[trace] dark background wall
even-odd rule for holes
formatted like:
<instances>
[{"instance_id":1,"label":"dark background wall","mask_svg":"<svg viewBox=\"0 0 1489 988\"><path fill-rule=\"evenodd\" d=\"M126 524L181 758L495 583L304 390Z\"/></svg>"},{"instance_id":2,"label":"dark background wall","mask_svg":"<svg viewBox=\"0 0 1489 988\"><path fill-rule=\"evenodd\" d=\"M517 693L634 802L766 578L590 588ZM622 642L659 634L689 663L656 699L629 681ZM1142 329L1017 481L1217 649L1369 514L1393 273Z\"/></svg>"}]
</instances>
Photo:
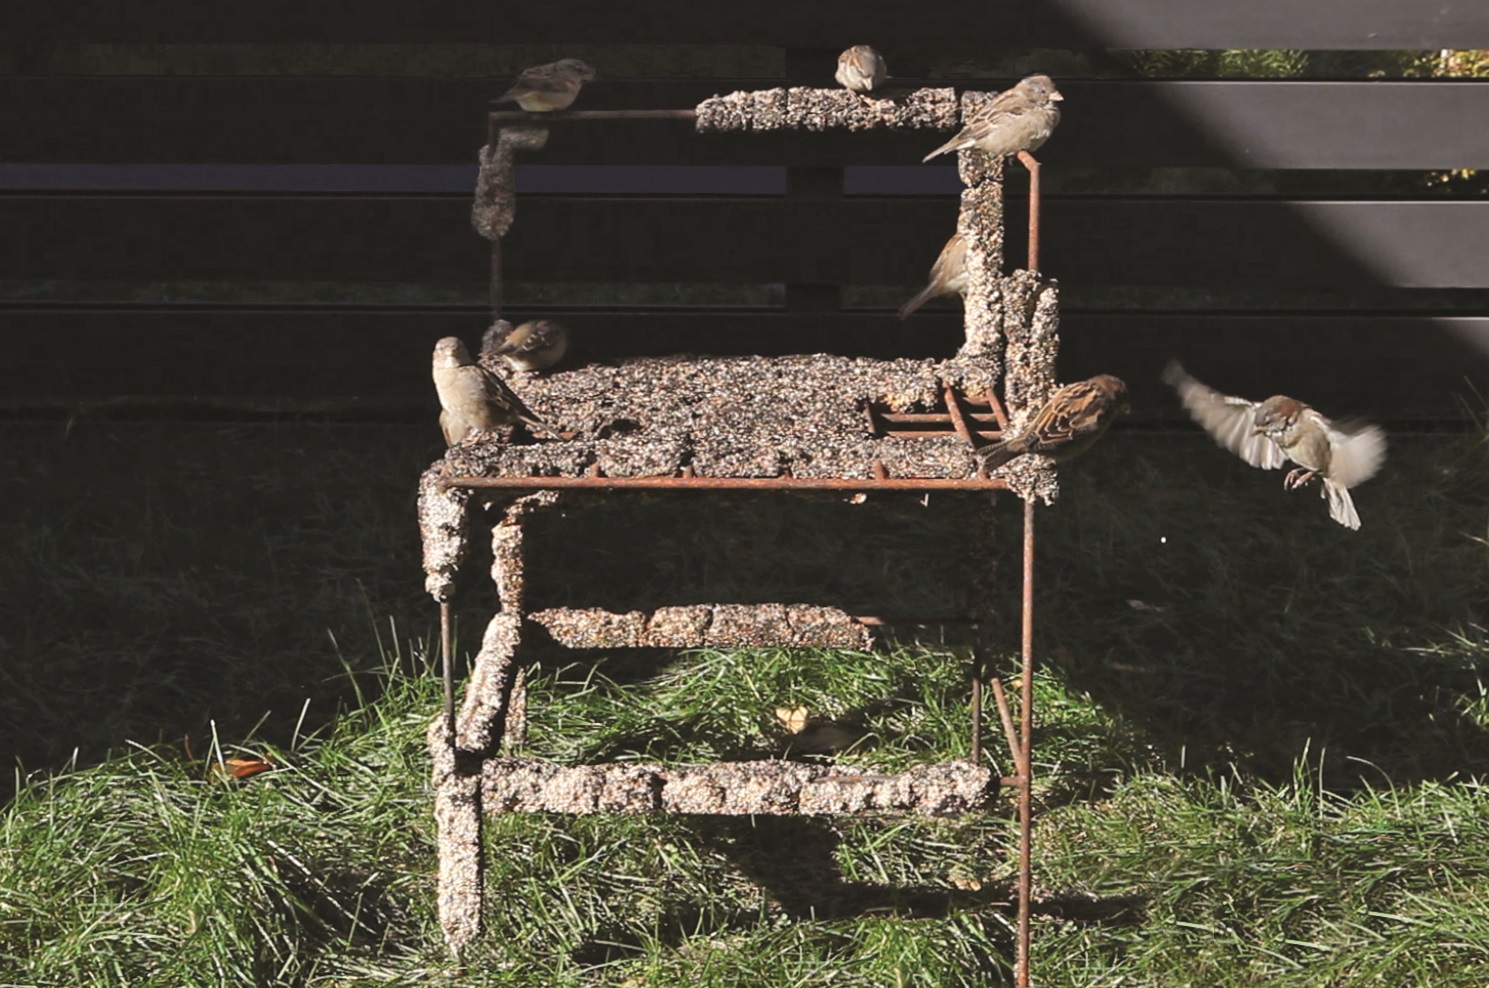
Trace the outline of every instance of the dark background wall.
<instances>
[{"instance_id":1,"label":"dark background wall","mask_svg":"<svg viewBox=\"0 0 1489 988\"><path fill-rule=\"evenodd\" d=\"M1046 149L1043 267L1062 282L1066 310L1062 377L1109 371L1128 377L1142 407L1163 403L1156 371L1176 354L1217 385L1248 395L1294 390L1321 405L1402 421L1453 417L1489 359L1489 211L1475 170L1489 164L1489 80L1449 77L1483 64L1438 50L1489 47L1489 11L1470 3L1430 9L1392 0L1233 4L1078 0L1024 4L948 3L907 16L845 4L651 5L649 19L600 3L581 13L451 0L407 20L402 11L273 2L211 13L181 0L151 0L123 11L106 4L15 5L0 24L0 396L8 415L64 414L79 407L210 409L224 415L310 410L345 415L422 415L428 405L427 356L434 339L455 332L474 342L486 324L487 247L467 222L487 104L523 66L568 54L590 59L602 73L581 98L581 107L686 108L715 93L787 83L829 84L836 51L860 39L881 47L899 83L1000 89L1028 71L1050 71L1067 97L1063 125ZM676 351L938 355L955 347L960 321L953 305L898 323L892 311L918 285L954 222L958 184L950 164L919 164L926 137L798 134L770 140L694 135L686 122L556 123L549 147L520 168L518 221L504 246L510 318L555 314L573 325L588 357ZM1021 173L1009 181L1011 217L1023 208ZM1011 218L1009 258L1019 258L1022 223Z\"/></svg>"}]
</instances>

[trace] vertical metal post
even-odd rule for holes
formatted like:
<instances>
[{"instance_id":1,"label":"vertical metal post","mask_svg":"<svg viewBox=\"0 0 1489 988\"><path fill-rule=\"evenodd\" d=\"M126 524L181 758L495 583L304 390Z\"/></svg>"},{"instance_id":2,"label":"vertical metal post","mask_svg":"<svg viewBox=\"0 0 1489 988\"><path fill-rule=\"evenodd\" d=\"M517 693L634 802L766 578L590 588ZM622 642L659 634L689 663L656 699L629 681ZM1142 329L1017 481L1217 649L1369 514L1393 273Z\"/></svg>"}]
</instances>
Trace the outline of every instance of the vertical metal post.
<instances>
[{"instance_id":1,"label":"vertical metal post","mask_svg":"<svg viewBox=\"0 0 1489 988\"><path fill-rule=\"evenodd\" d=\"M982 622L980 620L974 627L974 644L972 650L971 711L971 730L970 759L975 764L980 764L982 759L983 681L985 673L985 660L983 644L985 634Z\"/></svg>"},{"instance_id":2,"label":"vertical metal post","mask_svg":"<svg viewBox=\"0 0 1489 988\"><path fill-rule=\"evenodd\" d=\"M1030 175L1029 197L1027 270L1034 272L1039 271L1040 225L1041 198L1040 183L1040 164L1032 155L1025 151L1018 154L1018 159L1024 166Z\"/></svg>"},{"instance_id":3,"label":"vertical metal post","mask_svg":"<svg viewBox=\"0 0 1489 988\"><path fill-rule=\"evenodd\" d=\"M451 748L455 745L456 733L454 703L453 650L453 633L451 617L451 607L449 601L440 601L440 612L441 657L444 695L444 713L447 737Z\"/></svg>"},{"instance_id":4,"label":"vertical metal post","mask_svg":"<svg viewBox=\"0 0 1489 988\"><path fill-rule=\"evenodd\" d=\"M1030 906L1032 879L1032 805L1033 647L1035 517L1034 499L1025 500L1023 555L1021 681L1020 686L1021 699L1019 743L1023 765L1023 781L1018 798L1019 848L1018 902L1015 977L1018 988L1026 988L1029 984L1030 924Z\"/></svg>"}]
</instances>

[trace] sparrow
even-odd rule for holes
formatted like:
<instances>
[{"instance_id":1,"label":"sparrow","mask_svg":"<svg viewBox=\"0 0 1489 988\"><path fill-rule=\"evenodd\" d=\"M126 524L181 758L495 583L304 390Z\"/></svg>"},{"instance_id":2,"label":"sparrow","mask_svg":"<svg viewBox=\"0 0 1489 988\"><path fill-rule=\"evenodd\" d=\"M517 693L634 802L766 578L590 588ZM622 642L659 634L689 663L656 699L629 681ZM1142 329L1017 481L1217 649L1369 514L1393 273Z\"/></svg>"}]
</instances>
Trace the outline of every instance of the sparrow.
<instances>
[{"instance_id":1,"label":"sparrow","mask_svg":"<svg viewBox=\"0 0 1489 988\"><path fill-rule=\"evenodd\" d=\"M541 319L526 322L514 328L505 320L498 320L489 328L483 338L481 352L485 356L501 359L514 371L533 372L551 367L565 356L569 341L568 330L555 320Z\"/></svg>"},{"instance_id":2,"label":"sparrow","mask_svg":"<svg viewBox=\"0 0 1489 988\"><path fill-rule=\"evenodd\" d=\"M555 62L529 68L520 73L510 88L492 102L497 103L513 101L522 109L529 112L551 112L566 109L573 104L584 82L596 78L596 69L580 59L566 58Z\"/></svg>"},{"instance_id":3,"label":"sparrow","mask_svg":"<svg viewBox=\"0 0 1489 988\"><path fill-rule=\"evenodd\" d=\"M1067 460L1085 451L1105 432L1117 415L1126 410L1128 402L1126 384L1115 376L1102 374L1087 380L1064 385L1056 391L1020 430L996 443L977 451L986 469L991 471L1020 455L1031 453L1046 455L1057 461Z\"/></svg>"},{"instance_id":4,"label":"sparrow","mask_svg":"<svg viewBox=\"0 0 1489 988\"><path fill-rule=\"evenodd\" d=\"M948 151L975 148L991 156L1000 157L1038 149L1046 142L1059 122L1061 112L1056 104L1063 98L1048 75L1038 74L1025 78L1012 88L1001 93L974 113L958 135L923 158L923 162Z\"/></svg>"},{"instance_id":5,"label":"sparrow","mask_svg":"<svg viewBox=\"0 0 1489 988\"><path fill-rule=\"evenodd\" d=\"M1361 524L1348 489L1374 477L1383 463L1386 445L1385 433L1377 426L1362 422L1336 423L1298 400L1280 394L1259 402L1222 394L1197 381L1174 360L1163 371L1163 381L1174 387L1190 416L1207 431L1216 442L1256 468L1279 469L1289 462L1299 465L1284 478L1284 489L1296 489L1321 478L1321 496L1327 501L1331 519L1348 528L1357 530Z\"/></svg>"},{"instance_id":6,"label":"sparrow","mask_svg":"<svg viewBox=\"0 0 1489 988\"><path fill-rule=\"evenodd\" d=\"M868 93L881 85L887 76L887 66L881 55L869 45L855 45L842 52L838 58L835 79L845 88L860 95Z\"/></svg>"},{"instance_id":7,"label":"sparrow","mask_svg":"<svg viewBox=\"0 0 1489 988\"><path fill-rule=\"evenodd\" d=\"M519 422L557 437L557 432L534 415L498 375L472 360L463 342L455 337L445 337L436 344L433 355L432 376L442 408L440 423L448 445L453 445L474 431L490 432Z\"/></svg>"},{"instance_id":8,"label":"sparrow","mask_svg":"<svg viewBox=\"0 0 1489 988\"><path fill-rule=\"evenodd\" d=\"M966 257L967 243L960 233L954 233L945 244L931 269L927 286L902 306L898 312L898 318L903 320L932 298L965 292L967 284Z\"/></svg>"}]
</instances>

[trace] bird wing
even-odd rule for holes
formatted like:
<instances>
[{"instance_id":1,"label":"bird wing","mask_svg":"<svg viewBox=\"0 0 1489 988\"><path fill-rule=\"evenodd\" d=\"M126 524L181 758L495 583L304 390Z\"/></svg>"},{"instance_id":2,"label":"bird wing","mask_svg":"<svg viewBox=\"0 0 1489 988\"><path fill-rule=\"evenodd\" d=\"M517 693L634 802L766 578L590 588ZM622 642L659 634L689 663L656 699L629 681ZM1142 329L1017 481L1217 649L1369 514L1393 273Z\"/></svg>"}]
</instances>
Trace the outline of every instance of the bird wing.
<instances>
[{"instance_id":1,"label":"bird wing","mask_svg":"<svg viewBox=\"0 0 1489 988\"><path fill-rule=\"evenodd\" d=\"M1032 452L1055 451L1079 439L1100 431L1111 420L1112 406L1112 395L1091 381L1078 381L1060 388L1039 411L1026 430L1033 437Z\"/></svg>"},{"instance_id":2,"label":"bird wing","mask_svg":"<svg viewBox=\"0 0 1489 988\"><path fill-rule=\"evenodd\" d=\"M536 348L541 342L541 335L530 324L525 324L512 330L496 344L492 351L494 354L517 353L525 352Z\"/></svg>"},{"instance_id":3,"label":"bird wing","mask_svg":"<svg viewBox=\"0 0 1489 988\"><path fill-rule=\"evenodd\" d=\"M507 92L497 98L497 102L515 99L523 96L542 93L555 94L567 91L575 86L578 80L576 76L558 69L553 64L530 67L521 72Z\"/></svg>"},{"instance_id":4,"label":"bird wing","mask_svg":"<svg viewBox=\"0 0 1489 988\"><path fill-rule=\"evenodd\" d=\"M1255 413L1259 403L1221 393L1205 385L1191 376L1176 362L1171 362L1164 372L1162 379L1177 391L1182 403L1191 416L1218 444L1239 456L1250 465L1264 469L1279 469L1289 461L1282 450L1271 438L1255 432Z\"/></svg>"},{"instance_id":5,"label":"bird wing","mask_svg":"<svg viewBox=\"0 0 1489 988\"><path fill-rule=\"evenodd\" d=\"M1383 464L1386 448L1386 435L1378 426L1361 422L1334 422L1310 409L1308 413L1316 416L1327 434L1331 449L1328 475L1334 483L1344 488L1353 487L1373 477Z\"/></svg>"}]
</instances>

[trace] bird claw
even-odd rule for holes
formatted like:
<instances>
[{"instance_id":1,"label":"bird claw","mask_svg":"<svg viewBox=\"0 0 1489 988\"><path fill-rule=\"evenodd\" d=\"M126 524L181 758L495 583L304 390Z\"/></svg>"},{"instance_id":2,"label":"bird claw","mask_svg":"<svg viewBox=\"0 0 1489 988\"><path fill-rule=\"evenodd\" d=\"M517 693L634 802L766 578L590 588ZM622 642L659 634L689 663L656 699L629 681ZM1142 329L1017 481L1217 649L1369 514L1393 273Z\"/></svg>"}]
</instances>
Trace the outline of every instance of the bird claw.
<instances>
[{"instance_id":1,"label":"bird claw","mask_svg":"<svg viewBox=\"0 0 1489 988\"><path fill-rule=\"evenodd\" d=\"M1284 481L1284 490L1296 490L1312 482L1318 476L1315 471L1300 467L1289 472Z\"/></svg>"}]
</instances>

